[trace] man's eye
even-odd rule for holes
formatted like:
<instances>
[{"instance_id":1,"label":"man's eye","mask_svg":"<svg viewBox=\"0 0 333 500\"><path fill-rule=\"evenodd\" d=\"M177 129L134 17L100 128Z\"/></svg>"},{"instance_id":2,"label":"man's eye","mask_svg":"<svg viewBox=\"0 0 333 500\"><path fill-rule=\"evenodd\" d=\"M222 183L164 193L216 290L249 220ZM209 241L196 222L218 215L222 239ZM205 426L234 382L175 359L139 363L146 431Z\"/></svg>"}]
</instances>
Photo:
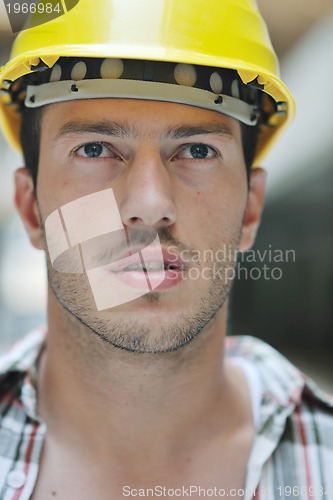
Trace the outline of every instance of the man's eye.
<instances>
[{"instance_id":1,"label":"man's eye","mask_svg":"<svg viewBox=\"0 0 333 500\"><path fill-rule=\"evenodd\" d=\"M207 159L218 156L217 154L212 148L205 144L195 143L196 144L191 144L187 146L177 153L176 157L179 159L195 159L199 160L203 159Z\"/></svg>"},{"instance_id":2,"label":"man's eye","mask_svg":"<svg viewBox=\"0 0 333 500\"><path fill-rule=\"evenodd\" d=\"M101 143L89 143L82 146L76 150L76 154L83 157L90 158L107 158L114 157L115 155L105 144Z\"/></svg>"}]
</instances>

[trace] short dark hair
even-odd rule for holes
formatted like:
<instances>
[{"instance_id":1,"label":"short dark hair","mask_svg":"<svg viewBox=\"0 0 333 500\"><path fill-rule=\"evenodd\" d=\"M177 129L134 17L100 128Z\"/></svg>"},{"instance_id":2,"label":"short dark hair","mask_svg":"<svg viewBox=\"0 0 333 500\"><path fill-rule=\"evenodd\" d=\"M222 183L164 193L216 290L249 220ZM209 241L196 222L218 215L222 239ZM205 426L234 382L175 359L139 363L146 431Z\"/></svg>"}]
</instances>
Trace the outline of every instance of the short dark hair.
<instances>
[{"instance_id":1,"label":"short dark hair","mask_svg":"<svg viewBox=\"0 0 333 500\"><path fill-rule=\"evenodd\" d=\"M20 137L23 155L25 166L31 175L32 176L35 192L37 186L38 168L39 160L40 144L41 122L42 114L44 107L32 109L24 108L21 113L22 115Z\"/></svg>"},{"instance_id":2,"label":"short dark hair","mask_svg":"<svg viewBox=\"0 0 333 500\"><path fill-rule=\"evenodd\" d=\"M44 107L39 108L24 108L22 111L21 135L20 135L23 154L25 165L32 177L35 190L37 185L38 169L40 144L41 120ZM243 148L244 159L245 163L248 182L250 178L250 174L256 150L258 131L258 126L249 126L241 123L241 133Z\"/></svg>"}]
</instances>

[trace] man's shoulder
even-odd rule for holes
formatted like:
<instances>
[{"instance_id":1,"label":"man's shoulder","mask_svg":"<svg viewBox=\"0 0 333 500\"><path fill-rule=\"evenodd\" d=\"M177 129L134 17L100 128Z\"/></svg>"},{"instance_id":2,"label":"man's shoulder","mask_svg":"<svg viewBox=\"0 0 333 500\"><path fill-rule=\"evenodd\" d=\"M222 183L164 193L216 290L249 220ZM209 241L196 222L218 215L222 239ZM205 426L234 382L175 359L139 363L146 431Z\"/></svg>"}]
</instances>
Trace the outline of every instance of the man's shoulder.
<instances>
[{"instance_id":1,"label":"man's shoulder","mask_svg":"<svg viewBox=\"0 0 333 500\"><path fill-rule=\"evenodd\" d=\"M27 371L35 361L38 355L45 338L46 333L44 329L40 328L30 332L12 345L9 350L4 353L0 356L0 377L10 371Z\"/></svg>"},{"instance_id":2,"label":"man's shoulder","mask_svg":"<svg viewBox=\"0 0 333 500\"><path fill-rule=\"evenodd\" d=\"M9 350L0 356L0 400L1 402L8 392L17 385L17 381L22 379L32 368L39 354L45 338L45 331L42 329L38 329L31 332L13 344Z\"/></svg>"},{"instance_id":3,"label":"man's shoulder","mask_svg":"<svg viewBox=\"0 0 333 500\"><path fill-rule=\"evenodd\" d=\"M314 381L295 366L285 357L271 346L259 339L248 336L242 336L238 337L227 337L226 342L226 352L229 357L240 356L251 362L256 366L262 382L263 398L263 406L271 411L273 407L277 411L284 409L290 412L289 417L299 419L300 415L307 415L307 421L310 422L310 415L322 419L323 425L333 427L333 395L321 389Z\"/></svg>"},{"instance_id":4,"label":"man's shoulder","mask_svg":"<svg viewBox=\"0 0 333 500\"><path fill-rule=\"evenodd\" d=\"M323 391L308 377L282 355L269 345L256 338L246 336L244 337L228 337L226 342L227 357L240 357L253 364L261 380L260 419L249 463L247 485L250 492L258 488L258 495L267 498L267 491L271 492L269 498L277 498L283 491L299 493L305 489L312 497L315 486L321 491L331 491L333 499L333 478L332 474L333 452L333 396Z\"/></svg>"},{"instance_id":5,"label":"man's shoulder","mask_svg":"<svg viewBox=\"0 0 333 500\"><path fill-rule=\"evenodd\" d=\"M18 341L6 352L0 356L0 498L13 498L20 494L14 484L18 474L26 484L34 480L37 466L36 461L38 457L36 453L41 447L43 432L43 427L39 427L40 421L37 415L36 395L33 380L36 364L45 339L45 332L41 329L33 331Z\"/></svg>"}]
</instances>

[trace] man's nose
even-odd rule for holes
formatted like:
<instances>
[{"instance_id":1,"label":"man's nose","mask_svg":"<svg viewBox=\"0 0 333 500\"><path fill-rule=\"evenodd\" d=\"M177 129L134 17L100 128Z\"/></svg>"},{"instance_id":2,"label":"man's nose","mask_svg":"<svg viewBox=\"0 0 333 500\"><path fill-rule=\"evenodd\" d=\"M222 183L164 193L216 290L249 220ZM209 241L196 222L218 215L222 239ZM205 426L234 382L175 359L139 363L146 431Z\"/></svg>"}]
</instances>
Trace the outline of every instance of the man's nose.
<instances>
[{"instance_id":1,"label":"man's nose","mask_svg":"<svg viewBox=\"0 0 333 500\"><path fill-rule=\"evenodd\" d=\"M176 208L171 177L166 165L158 152L154 152L149 149L138 154L133 158L120 182L119 190L117 194L118 203L123 224L127 226L145 226L157 228L171 226L176 220Z\"/></svg>"}]
</instances>

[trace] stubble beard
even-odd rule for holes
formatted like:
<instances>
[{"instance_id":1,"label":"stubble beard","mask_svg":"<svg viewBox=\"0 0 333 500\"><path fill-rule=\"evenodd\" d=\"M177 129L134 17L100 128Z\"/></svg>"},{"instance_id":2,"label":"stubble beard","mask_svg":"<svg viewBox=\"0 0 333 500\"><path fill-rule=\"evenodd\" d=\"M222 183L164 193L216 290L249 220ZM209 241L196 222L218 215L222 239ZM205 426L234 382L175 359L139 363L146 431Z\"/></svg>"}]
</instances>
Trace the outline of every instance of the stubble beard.
<instances>
[{"instance_id":1,"label":"stubble beard","mask_svg":"<svg viewBox=\"0 0 333 500\"><path fill-rule=\"evenodd\" d=\"M123 313L117 307L105 311L97 312L87 278L85 274L78 275L59 273L52 268L48 258L48 281L53 292L62 307L102 341L111 346L130 352L148 354L159 354L178 350L193 341L205 328L223 306L229 294L233 279L227 277L232 275L231 269L234 269L236 264L233 259L229 258L222 262L212 261L210 273L205 277L208 284L200 298L189 304L184 303L184 312L175 314L171 311L166 317L165 311L160 318L158 304L163 301L163 292L153 291L136 300L144 301L156 309L155 326L140 320L139 313L133 320L125 309ZM228 248L234 250L229 254L234 255L238 248L239 238L228 244ZM217 272L213 272L214 265ZM192 286L196 286L195 279Z\"/></svg>"}]
</instances>

